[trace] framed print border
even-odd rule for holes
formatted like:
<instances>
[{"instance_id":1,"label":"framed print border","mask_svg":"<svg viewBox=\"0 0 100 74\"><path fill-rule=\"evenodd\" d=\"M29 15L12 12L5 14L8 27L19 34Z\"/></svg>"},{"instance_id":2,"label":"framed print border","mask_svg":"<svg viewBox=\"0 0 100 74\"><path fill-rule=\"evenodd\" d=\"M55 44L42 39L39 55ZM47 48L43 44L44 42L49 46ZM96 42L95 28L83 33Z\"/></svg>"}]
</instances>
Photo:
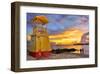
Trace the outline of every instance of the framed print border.
<instances>
[{"instance_id":1,"label":"framed print border","mask_svg":"<svg viewBox=\"0 0 100 74\"><path fill-rule=\"evenodd\" d=\"M48 70L52 70L65 69L80 68L86 68L93 67L97 67L98 60L97 57L98 59L97 54L98 56L97 47L98 44L97 40L98 42L97 38L98 40L97 35L97 24L98 26L97 21L98 23L97 19L98 21L97 16L98 16L97 13L97 7L91 6L87 6L73 5L69 5L53 4L39 3L25 2L15 2L11 3L11 70L16 72L31 71L35 71ZM67 66L60 66L48 67L34 68L35 67L31 68L20 68L20 54L19 54L21 49L20 48L20 6L33 6L40 7L38 6L45 7L60 8L65 8L78 9L93 10L95 11L95 64L77 65Z\"/></svg>"}]
</instances>

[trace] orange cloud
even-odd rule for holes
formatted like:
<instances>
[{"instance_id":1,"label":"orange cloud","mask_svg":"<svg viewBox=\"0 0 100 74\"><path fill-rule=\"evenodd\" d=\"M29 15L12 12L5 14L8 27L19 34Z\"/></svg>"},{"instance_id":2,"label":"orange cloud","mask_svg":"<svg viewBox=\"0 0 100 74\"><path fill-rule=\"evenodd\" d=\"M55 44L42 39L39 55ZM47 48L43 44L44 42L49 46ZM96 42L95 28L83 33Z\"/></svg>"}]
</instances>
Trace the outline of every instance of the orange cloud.
<instances>
[{"instance_id":1,"label":"orange cloud","mask_svg":"<svg viewBox=\"0 0 100 74\"><path fill-rule=\"evenodd\" d=\"M63 32L63 33L55 35L51 35L49 36L50 40L51 43L60 44L66 44L64 45L68 44L71 44L80 43L81 37L83 34L83 32L81 30L77 29L70 29L68 30Z\"/></svg>"}]
</instances>

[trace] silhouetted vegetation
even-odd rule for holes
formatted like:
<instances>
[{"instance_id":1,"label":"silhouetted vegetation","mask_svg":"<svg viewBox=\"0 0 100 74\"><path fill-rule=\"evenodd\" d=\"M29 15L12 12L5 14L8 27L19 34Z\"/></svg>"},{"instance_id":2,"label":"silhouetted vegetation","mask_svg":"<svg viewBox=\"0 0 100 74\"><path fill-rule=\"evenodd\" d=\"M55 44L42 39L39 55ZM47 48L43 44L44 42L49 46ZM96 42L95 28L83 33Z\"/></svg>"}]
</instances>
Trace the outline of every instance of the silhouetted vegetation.
<instances>
[{"instance_id":1,"label":"silhouetted vegetation","mask_svg":"<svg viewBox=\"0 0 100 74\"><path fill-rule=\"evenodd\" d=\"M53 49L52 52L57 54L65 52L73 52L77 50L78 49L72 48L68 49L68 48L61 49L59 48L57 49Z\"/></svg>"}]
</instances>

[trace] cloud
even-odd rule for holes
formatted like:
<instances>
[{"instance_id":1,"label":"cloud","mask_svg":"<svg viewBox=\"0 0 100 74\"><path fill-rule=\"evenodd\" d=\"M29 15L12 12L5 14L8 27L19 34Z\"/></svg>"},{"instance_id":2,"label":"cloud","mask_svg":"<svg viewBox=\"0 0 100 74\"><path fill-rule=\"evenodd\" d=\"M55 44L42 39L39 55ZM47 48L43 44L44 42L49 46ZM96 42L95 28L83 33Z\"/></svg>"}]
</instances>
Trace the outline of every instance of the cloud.
<instances>
[{"instance_id":1,"label":"cloud","mask_svg":"<svg viewBox=\"0 0 100 74\"><path fill-rule=\"evenodd\" d=\"M75 22L74 26L72 27L78 29L79 29L84 32L84 33L89 32L89 17L87 16L80 16Z\"/></svg>"},{"instance_id":2,"label":"cloud","mask_svg":"<svg viewBox=\"0 0 100 74\"><path fill-rule=\"evenodd\" d=\"M49 21L49 23L44 27L46 27L49 34L57 34L62 32L68 29L73 28L79 29L85 32L88 32L89 20L89 16L87 15L71 15L57 14L47 14L33 13L27 13L27 23L30 28L27 29L31 29L30 24L31 24L30 21L31 19L38 15L39 17L39 15L43 15L47 17ZM29 33L31 30L28 30Z\"/></svg>"},{"instance_id":3,"label":"cloud","mask_svg":"<svg viewBox=\"0 0 100 74\"><path fill-rule=\"evenodd\" d=\"M52 35L49 36L50 40L51 43L60 44L66 45L67 44L73 44L80 43L82 35L83 35L83 32L81 30L77 29L70 29L63 32L63 33Z\"/></svg>"}]
</instances>

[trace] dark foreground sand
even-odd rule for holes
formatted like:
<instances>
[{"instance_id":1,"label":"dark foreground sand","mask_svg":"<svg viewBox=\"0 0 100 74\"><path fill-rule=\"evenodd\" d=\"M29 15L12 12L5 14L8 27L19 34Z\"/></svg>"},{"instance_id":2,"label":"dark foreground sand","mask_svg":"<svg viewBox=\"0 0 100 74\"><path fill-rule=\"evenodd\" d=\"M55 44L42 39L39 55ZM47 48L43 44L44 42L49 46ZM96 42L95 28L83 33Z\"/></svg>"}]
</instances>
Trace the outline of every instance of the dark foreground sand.
<instances>
[{"instance_id":1,"label":"dark foreground sand","mask_svg":"<svg viewBox=\"0 0 100 74\"><path fill-rule=\"evenodd\" d=\"M52 53L50 57L45 58L41 58L37 60L42 60L55 59L65 59L78 58L88 58L90 56L86 55L76 54L77 53L63 52L65 53L60 53L58 54ZM36 60L36 59L28 55L27 58L27 60Z\"/></svg>"}]
</instances>

